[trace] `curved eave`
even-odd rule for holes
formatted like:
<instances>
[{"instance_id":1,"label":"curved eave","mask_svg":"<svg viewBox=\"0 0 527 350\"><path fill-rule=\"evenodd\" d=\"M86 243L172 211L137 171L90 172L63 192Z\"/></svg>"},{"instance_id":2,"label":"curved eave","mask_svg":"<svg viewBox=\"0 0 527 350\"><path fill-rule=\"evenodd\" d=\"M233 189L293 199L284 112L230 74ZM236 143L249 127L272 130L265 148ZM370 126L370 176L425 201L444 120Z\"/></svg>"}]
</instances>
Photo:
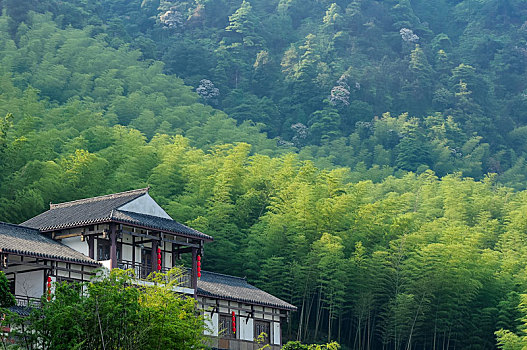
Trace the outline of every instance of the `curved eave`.
<instances>
[{"instance_id":1,"label":"curved eave","mask_svg":"<svg viewBox=\"0 0 527 350\"><path fill-rule=\"evenodd\" d=\"M149 229L180 236L187 238L198 239L209 242L213 241L213 238L211 236L201 233L201 235L193 235L176 231L173 231L161 228L154 225L138 225L137 223L123 219L113 219L110 221L117 223L129 225L145 229Z\"/></svg>"},{"instance_id":2,"label":"curved eave","mask_svg":"<svg viewBox=\"0 0 527 350\"><path fill-rule=\"evenodd\" d=\"M43 233L52 232L58 230L76 228L82 227L88 225L107 223L111 222L110 218L103 218L101 219L96 219L90 220L80 221L64 224L52 226L45 226L40 228L36 228L41 232Z\"/></svg>"},{"instance_id":3,"label":"curved eave","mask_svg":"<svg viewBox=\"0 0 527 350\"><path fill-rule=\"evenodd\" d=\"M202 233L203 236L193 235L182 233L177 231L173 231L156 227L152 225L139 225L132 221L120 219L101 218L103 219L88 220L53 226L43 227L38 229L40 232L45 233L52 232L58 230L76 228L82 227L88 225L101 224L115 222L113 223L124 224L141 228L159 231L165 233L173 234L187 238L198 239L208 242L212 242L214 239L210 236Z\"/></svg>"},{"instance_id":4,"label":"curved eave","mask_svg":"<svg viewBox=\"0 0 527 350\"><path fill-rule=\"evenodd\" d=\"M270 303L260 302L253 300L238 298L229 297L208 292L203 292L198 289L197 294L199 296L206 297L210 297L230 301L239 302L261 306L270 307L282 310L291 311L296 311L297 307L293 305L289 306L274 304Z\"/></svg>"},{"instance_id":5,"label":"curved eave","mask_svg":"<svg viewBox=\"0 0 527 350\"><path fill-rule=\"evenodd\" d=\"M84 260L72 258L68 258L49 254L37 253L33 252L14 249L10 249L2 248L0 252L5 253L9 253L17 255L30 257L37 258L42 258L62 262L74 263L87 266L99 267L101 264L95 261Z\"/></svg>"}]
</instances>

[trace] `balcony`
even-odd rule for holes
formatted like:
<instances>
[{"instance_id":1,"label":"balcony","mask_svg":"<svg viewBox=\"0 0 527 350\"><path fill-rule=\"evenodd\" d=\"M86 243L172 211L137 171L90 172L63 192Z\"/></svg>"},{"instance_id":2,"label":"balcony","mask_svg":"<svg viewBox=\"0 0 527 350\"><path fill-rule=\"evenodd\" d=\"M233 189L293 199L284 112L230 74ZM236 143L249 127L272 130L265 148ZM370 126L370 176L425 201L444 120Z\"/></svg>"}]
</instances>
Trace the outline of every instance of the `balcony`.
<instances>
[{"instance_id":1,"label":"balcony","mask_svg":"<svg viewBox=\"0 0 527 350\"><path fill-rule=\"evenodd\" d=\"M121 269L126 270L130 269L134 271L136 277L142 280L146 280L152 271L152 267L148 264L144 264L136 262L125 260L120 260L116 266ZM191 278L190 271L183 267L181 267L182 274L177 277L178 287L187 288L192 288ZM167 273L170 269L163 267L160 272L163 273Z\"/></svg>"}]
</instances>

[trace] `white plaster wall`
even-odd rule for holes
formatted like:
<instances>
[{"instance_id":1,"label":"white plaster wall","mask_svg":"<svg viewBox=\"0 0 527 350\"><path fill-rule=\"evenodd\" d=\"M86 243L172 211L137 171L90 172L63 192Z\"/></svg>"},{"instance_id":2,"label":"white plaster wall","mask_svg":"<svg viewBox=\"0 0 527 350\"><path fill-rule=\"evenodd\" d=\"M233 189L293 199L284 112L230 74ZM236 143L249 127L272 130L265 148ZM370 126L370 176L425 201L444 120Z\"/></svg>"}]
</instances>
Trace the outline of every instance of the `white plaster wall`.
<instances>
[{"instance_id":1,"label":"white plaster wall","mask_svg":"<svg viewBox=\"0 0 527 350\"><path fill-rule=\"evenodd\" d=\"M132 246L126 245L123 244L121 247L121 255L122 260L132 261Z\"/></svg>"},{"instance_id":2,"label":"white plaster wall","mask_svg":"<svg viewBox=\"0 0 527 350\"><path fill-rule=\"evenodd\" d=\"M62 239L62 243L71 248L87 256L89 256L89 247L87 241L82 242L79 237L70 237L72 238L68 238Z\"/></svg>"},{"instance_id":3,"label":"white plaster wall","mask_svg":"<svg viewBox=\"0 0 527 350\"><path fill-rule=\"evenodd\" d=\"M239 320L240 326L239 324L240 334L240 339L244 340L253 341L254 339L254 321L251 317L246 324L246 318L244 317L240 317Z\"/></svg>"},{"instance_id":4,"label":"white plaster wall","mask_svg":"<svg viewBox=\"0 0 527 350\"><path fill-rule=\"evenodd\" d=\"M164 267L169 269L173 267L172 260L172 254L170 253L168 253L172 251L172 243L168 242L164 242L164 249L168 251L169 252L163 252L162 262Z\"/></svg>"},{"instance_id":5,"label":"white plaster wall","mask_svg":"<svg viewBox=\"0 0 527 350\"><path fill-rule=\"evenodd\" d=\"M146 194L118 208L122 210L144 214L161 217L169 219L173 219L149 196L148 192Z\"/></svg>"},{"instance_id":6,"label":"white plaster wall","mask_svg":"<svg viewBox=\"0 0 527 350\"><path fill-rule=\"evenodd\" d=\"M98 261L99 260L98 253L98 242L99 238L95 237L94 242L94 260Z\"/></svg>"},{"instance_id":7,"label":"white plaster wall","mask_svg":"<svg viewBox=\"0 0 527 350\"><path fill-rule=\"evenodd\" d=\"M26 296L36 298L40 298L44 292L44 271L32 271L34 272L20 273L16 273L15 290L15 295Z\"/></svg>"},{"instance_id":8,"label":"white plaster wall","mask_svg":"<svg viewBox=\"0 0 527 350\"><path fill-rule=\"evenodd\" d=\"M206 329L204 333L206 335L214 336L218 336L219 326L219 318L218 313L214 313L212 317L210 317L210 312L205 311L205 317Z\"/></svg>"},{"instance_id":9,"label":"white plaster wall","mask_svg":"<svg viewBox=\"0 0 527 350\"><path fill-rule=\"evenodd\" d=\"M106 269L111 270L111 260L105 260L103 261L99 261L99 263L101 263L103 267L108 268Z\"/></svg>"},{"instance_id":10,"label":"white plaster wall","mask_svg":"<svg viewBox=\"0 0 527 350\"><path fill-rule=\"evenodd\" d=\"M274 322L272 323L273 331L273 344L278 345L280 345L281 332L280 327L280 323L278 322Z\"/></svg>"},{"instance_id":11,"label":"white plaster wall","mask_svg":"<svg viewBox=\"0 0 527 350\"><path fill-rule=\"evenodd\" d=\"M135 246L135 262L139 263L143 263L142 262L141 248L139 246Z\"/></svg>"}]
</instances>

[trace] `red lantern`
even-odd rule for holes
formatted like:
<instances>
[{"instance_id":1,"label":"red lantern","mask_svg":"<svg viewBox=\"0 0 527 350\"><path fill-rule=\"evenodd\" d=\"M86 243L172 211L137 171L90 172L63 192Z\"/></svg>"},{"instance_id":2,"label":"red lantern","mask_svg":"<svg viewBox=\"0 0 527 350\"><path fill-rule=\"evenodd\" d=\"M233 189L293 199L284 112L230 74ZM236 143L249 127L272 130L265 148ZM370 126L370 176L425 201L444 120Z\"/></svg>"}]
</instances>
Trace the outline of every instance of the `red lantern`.
<instances>
[{"instance_id":1,"label":"red lantern","mask_svg":"<svg viewBox=\"0 0 527 350\"><path fill-rule=\"evenodd\" d=\"M199 254L197 257L197 275L199 279L201 276L201 257Z\"/></svg>"},{"instance_id":2,"label":"red lantern","mask_svg":"<svg viewBox=\"0 0 527 350\"><path fill-rule=\"evenodd\" d=\"M52 280L50 276L48 276L47 281L47 300L50 301L51 299L51 282Z\"/></svg>"},{"instance_id":3,"label":"red lantern","mask_svg":"<svg viewBox=\"0 0 527 350\"><path fill-rule=\"evenodd\" d=\"M236 332L236 320L235 313L236 312L232 311L232 330L235 335Z\"/></svg>"},{"instance_id":4,"label":"red lantern","mask_svg":"<svg viewBox=\"0 0 527 350\"><path fill-rule=\"evenodd\" d=\"M157 248L157 256L158 262L157 260L158 271L161 271L162 262L161 259L161 249L159 248Z\"/></svg>"}]
</instances>

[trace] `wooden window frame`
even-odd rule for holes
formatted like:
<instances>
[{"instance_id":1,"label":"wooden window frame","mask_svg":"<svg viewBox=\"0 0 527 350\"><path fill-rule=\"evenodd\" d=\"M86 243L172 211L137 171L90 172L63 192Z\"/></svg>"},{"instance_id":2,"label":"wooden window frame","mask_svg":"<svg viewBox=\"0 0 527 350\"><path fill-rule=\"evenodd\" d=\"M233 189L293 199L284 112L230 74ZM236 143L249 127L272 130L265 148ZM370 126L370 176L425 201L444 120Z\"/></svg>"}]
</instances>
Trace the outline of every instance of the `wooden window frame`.
<instances>
[{"instance_id":1,"label":"wooden window frame","mask_svg":"<svg viewBox=\"0 0 527 350\"><path fill-rule=\"evenodd\" d=\"M226 314L219 314L218 321L218 335L220 338L231 339L237 339L237 334L233 333L232 330L232 315ZM238 319L236 317L236 323ZM238 327L237 325L237 329L238 331ZM225 323L226 327L224 325Z\"/></svg>"},{"instance_id":2,"label":"wooden window frame","mask_svg":"<svg viewBox=\"0 0 527 350\"><path fill-rule=\"evenodd\" d=\"M265 332L268 336L264 338L264 340L263 344L271 344L271 322L266 320L254 320L254 325L253 330L255 339L263 332Z\"/></svg>"},{"instance_id":3,"label":"wooden window frame","mask_svg":"<svg viewBox=\"0 0 527 350\"><path fill-rule=\"evenodd\" d=\"M111 240L103 239L98 238L97 241L96 247L97 251L97 261L103 261L110 260L111 250ZM116 245L117 245L116 249L117 253L117 261L120 261L122 258L122 243L117 241ZM101 259L101 256L99 255L101 247L107 248L108 250L108 258L106 259Z\"/></svg>"}]
</instances>

